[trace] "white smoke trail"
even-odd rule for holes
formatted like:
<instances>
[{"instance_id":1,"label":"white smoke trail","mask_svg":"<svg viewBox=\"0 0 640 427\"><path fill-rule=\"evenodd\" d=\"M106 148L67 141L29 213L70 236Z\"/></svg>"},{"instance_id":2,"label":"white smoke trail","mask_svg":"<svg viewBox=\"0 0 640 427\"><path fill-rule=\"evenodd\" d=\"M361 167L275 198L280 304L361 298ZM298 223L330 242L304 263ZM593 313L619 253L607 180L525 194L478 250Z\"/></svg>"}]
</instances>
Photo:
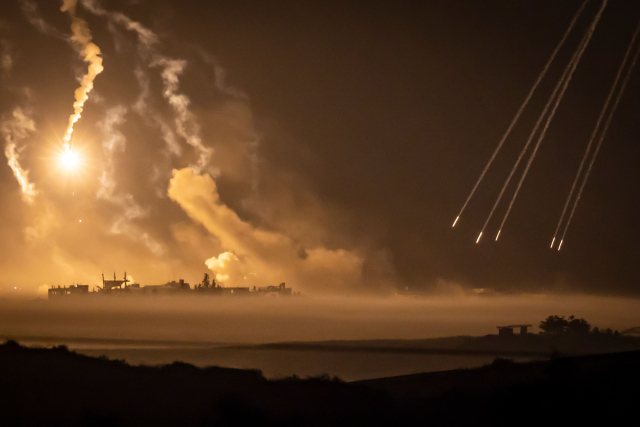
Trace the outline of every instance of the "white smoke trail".
<instances>
[{"instance_id":1,"label":"white smoke trail","mask_svg":"<svg viewBox=\"0 0 640 427\"><path fill-rule=\"evenodd\" d=\"M504 216L497 235L499 235L510 213L521 188L523 182L527 175L533 161L549 127L550 123L553 119L559 105L562 100L574 73L586 48L588 45L595 29L607 4L608 0L603 0L601 7L587 33L587 38L584 43L565 80L561 90L555 101L555 103L551 111L535 145L514 193Z\"/></svg>"},{"instance_id":2,"label":"white smoke trail","mask_svg":"<svg viewBox=\"0 0 640 427\"><path fill-rule=\"evenodd\" d=\"M0 126L0 130L5 140L5 154L8 160L8 165L12 170L21 188L21 195L24 202L31 206L34 202L37 192L34 184L29 181L28 174L28 170L23 169L20 163L19 158L20 153L24 147L19 147L18 144L29 136L29 133L35 131L35 123L32 118L19 107L16 107L13 111L10 119L4 120Z\"/></svg>"},{"instance_id":3,"label":"white smoke trail","mask_svg":"<svg viewBox=\"0 0 640 427\"><path fill-rule=\"evenodd\" d=\"M212 148L204 146L200 135L200 127L195 117L189 108L190 102L189 98L184 94L178 92L179 84L179 79L187 65L186 60L177 60L164 57L157 57L151 64L152 67L158 66L162 67L161 75L164 86L163 95L168 102L173 108L176 114L175 120L176 130L179 135L184 138L187 143L196 149L199 154L197 165L194 169L199 173L206 167L210 160L213 150Z\"/></svg>"},{"instance_id":4,"label":"white smoke trail","mask_svg":"<svg viewBox=\"0 0 640 427\"><path fill-rule=\"evenodd\" d=\"M550 67L556 56L568 37L589 0L584 1L574 16L563 36L558 44L555 48L529 92L508 127L491 156L489 160L464 203L452 226L454 228L459 219L484 177L518 120Z\"/></svg>"},{"instance_id":5,"label":"white smoke trail","mask_svg":"<svg viewBox=\"0 0 640 427\"><path fill-rule=\"evenodd\" d=\"M551 95L537 121L525 145L520 153L497 198L481 230L480 235L482 235L493 215L509 183L532 141L534 136L540 127L549 109L556 98L556 96L563 86L566 80L570 80L572 74L576 66L590 39L596 24L599 20L602 12L608 0L604 0L601 8L588 29L574 53L570 61L565 68L561 77L557 83ZM502 226L498 233L499 236Z\"/></svg>"},{"instance_id":6,"label":"white smoke trail","mask_svg":"<svg viewBox=\"0 0 640 427\"><path fill-rule=\"evenodd\" d=\"M57 38L62 40L69 41L68 35L67 36L45 21L39 14L37 4L31 0L19 0L20 5L24 15L29 22L40 32L43 34Z\"/></svg>"},{"instance_id":7,"label":"white smoke trail","mask_svg":"<svg viewBox=\"0 0 640 427\"><path fill-rule=\"evenodd\" d=\"M634 69L640 55L640 45L636 52L632 62L628 69L624 80L620 88L614 103L610 111L597 144L590 162L578 192L568 219L565 225L558 250L560 250L571 222L585 186L592 170L593 165L595 161L617 108L620 100L625 90L633 70Z\"/></svg>"},{"instance_id":8,"label":"white smoke trail","mask_svg":"<svg viewBox=\"0 0 640 427\"><path fill-rule=\"evenodd\" d=\"M114 157L117 153L124 152L126 144L126 137L120 132L119 127L125 122L126 108L121 105L108 110L105 117L98 125L104 135L103 146L103 152L106 160L102 174L99 181L101 185L96 196L100 199L106 200L121 208L123 212L112 224L111 232L115 234L123 234L132 239L143 243L154 255L161 256L165 251L163 245L154 240L150 235L133 225L132 221L148 215L148 210L141 207L129 193L117 193L115 177L116 173Z\"/></svg>"},{"instance_id":9,"label":"white smoke trail","mask_svg":"<svg viewBox=\"0 0 640 427\"><path fill-rule=\"evenodd\" d=\"M208 52L198 46L194 46L197 52L204 62L212 68L214 72L214 83L217 90L232 97L242 99L248 99L247 94L240 90L231 86L226 83L226 70L221 66L216 58Z\"/></svg>"},{"instance_id":10,"label":"white smoke trail","mask_svg":"<svg viewBox=\"0 0 640 427\"><path fill-rule=\"evenodd\" d=\"M175 112L175 120L176 133L195 149L198 154L197 164L192 166L198 172L202 171L208 164L213 153L213 149L204 145L200 136L200 127L194 115L190 110L190 99L183 93L179 92L180 77L187 66L186 60L174 59L158 53L157 48L159 41L157 35L140 23L132 20L122 13L110 12L101 7L98 1L92 0L83 0L83 5L94 14L107 17L128 30L137 34L142 52L145 56L150 58L149 67L154 68L161 68L160 74L164 85L163 96ZM171 152L177 154L176 146L165 124L155 118L168 145ZM138 111L144 111L144 98L139 98Z\"/></svg>"},{"instance_id":11,"label":"white smoke trail","mask_svg":"<svg viewBox=\"0 0 640 427\"><path fill-rule=\"evenodd\" d=\"M104 119L99 123L99 127L102 131L104 136L103 147L103 151L106 161L100 180L100 187L96 196L109 200L113 200L116 182L114 178L115 174L114 155L125 150L126 141L125 137L117 128L124 123L127 111L125 107L121 106L117 106L108 110Z\"/></svg>"},{"instance_id":12,"label":"white smoke trail","mask_svg":"<svg viewBox=\"0 0 640 427\"><path fill-rule=\"evenodd\" d=\"M140 94L133 106L133 109L150 124L158 127L170 153L178 157L182 156L182 149L173 130L165 121L159 113L149 106L150 88L149 78L139 65L134 72L140 87Z\"/></svg>"},{"instance_id":13,"label":"white smoke trail","mask_svg":"<svg viewBox=\"0 0 640 427\"><path fill-rule=\"evenodd\" d=\"M81 81L81 85L75 92L74 113L70 116L68 126L63 139L65 148L69 148L74 126L80 118L89 94L93 88L95 77L103 71L101 53L99 47L92 42L92 36L86 21L76 16L77 0L63 0L63 5L61 11L69 13L72 19L71 27L72 31L71 41L79 51L82 56L84 61L89 63L87 74L84 75Z\"/></svg>"},{"instance_id":14,"label":"white smoke trail","mask_svg":"<svg viewBox=\"0 0 640 427\"><path fill-rule=\"evenodd\" d=\"M611 88L589 140L568 196L564 205L562 212L555 230L553 236L551 247L552 249L565 215L569 204L572 199L578 180L581 175L587 159L591 151L592 145L599 131L605 114L608 109L616 88L617 88L625 67L630 57L631 53L640 32L640 23L639 23L633 35L630 43L626 51Z\"/></svg>"}]
</instances>

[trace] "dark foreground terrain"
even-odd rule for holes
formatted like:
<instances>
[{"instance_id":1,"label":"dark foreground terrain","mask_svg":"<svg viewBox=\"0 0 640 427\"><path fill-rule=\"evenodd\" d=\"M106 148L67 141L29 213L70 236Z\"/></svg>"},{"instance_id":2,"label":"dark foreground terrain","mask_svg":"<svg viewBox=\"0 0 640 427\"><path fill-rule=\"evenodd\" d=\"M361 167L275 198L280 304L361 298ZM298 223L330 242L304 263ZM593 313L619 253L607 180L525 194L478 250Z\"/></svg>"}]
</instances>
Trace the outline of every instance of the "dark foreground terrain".
<instances>
[{"instance_id":1,"label":"dark foreground terrain","mask_svg":"<svg viewBox=\"0 0 640 427\"><path fill-rule=\"evenodd\" d=\"M135 367L122 362L79 355L61 347L50 349L29 349L10 341L0 346L0 425L127 425L181 426L202 425L368 425L593 425L598 422L614 425L627 424L636 418L640 392L640 352L634 352L555 359L548 361L516 364L506 359L498 359L491 365L476 369L449 371L347 383L328 378L266 380L260 372L220 368L202 369L180 363L159 367Z\"/></svg>"}]
</instances>

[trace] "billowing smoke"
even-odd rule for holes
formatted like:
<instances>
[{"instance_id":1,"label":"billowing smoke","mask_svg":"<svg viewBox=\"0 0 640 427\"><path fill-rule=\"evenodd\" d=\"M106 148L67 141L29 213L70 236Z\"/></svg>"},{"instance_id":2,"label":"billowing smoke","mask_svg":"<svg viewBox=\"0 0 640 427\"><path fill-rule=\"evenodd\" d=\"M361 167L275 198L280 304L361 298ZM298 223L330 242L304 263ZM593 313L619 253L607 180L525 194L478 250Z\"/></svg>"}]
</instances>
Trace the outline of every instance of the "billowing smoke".
<instances>
[{"instance_id":1,"label":"billowing smoke","mask_svg":"<svg viewBox=\"0 0 640 427\"><path fill-rule=\"evenodd\" d=\"M29 181L28 171L23 168L20 163L20 153L26 148L20 144L28 137L30 133L35 131L35 123L28 113L18 106L13 111L10 117L2 121L0 127L5 143L5 154L8 160L8 164L17 180L21 189L21 195L24 202L29 204L33 204L37 193L34 184Z\"/></svg>"},{"instance_id":2,"label":"billowing smoke","mask_svg":"<svg viewBox=\"0 0 640 427\"><path fill-rule=\"evenodd\" d=\"M88 72L83 77L81 81L81 85L75 92L74 113L70 116L68 126L64 138L65 147L68 148L73 132L74 125L80 118L89 94L93 88L96 76L102 72L103 68L101 54L99 47L92 42L92 36L89 28L87 22L76 16L77 0L63 0L63 5L60 10L69 13L72 19L71 27L72 31L71 41L79 51L84 61L89 63Z\"/></svg>"},{"instance_id":3,"label":"billowing smoke","mask_svg":"<svg viewBox=\"0 0 640 427\"><path fill-rule=\"evenodd\" d=\"M233 252L224 252L217 257L213 257L205 261L207 267L214 272L216 282L225 286L244 286L247 282L247 274L244 265Z\"/></svg>"},{"instance_id":4,"label":"billowing smoke","mask_svg":"<svg viewBox=\"0 0 640 427\"><path fill-rule=\"evenodd\" d=\"M286 280L302 287L311 288L320 284L325 289L340 290L349 289L361 283L363 258L355 253L344 250L331 250L321 247L310 249L302 248L284 234L259 229L239 218L235 212L220 201L216 184L208 175L199 175L190 168L175 170L169 186L169 197L178 203L188 215L220 239L222 248L235 254L223 254L208 260L207 265L224 279L233 277L237 286L241 270L243 277L252 274L249 285L255 284L264 285Z\"/></svg>"}]
</instances>

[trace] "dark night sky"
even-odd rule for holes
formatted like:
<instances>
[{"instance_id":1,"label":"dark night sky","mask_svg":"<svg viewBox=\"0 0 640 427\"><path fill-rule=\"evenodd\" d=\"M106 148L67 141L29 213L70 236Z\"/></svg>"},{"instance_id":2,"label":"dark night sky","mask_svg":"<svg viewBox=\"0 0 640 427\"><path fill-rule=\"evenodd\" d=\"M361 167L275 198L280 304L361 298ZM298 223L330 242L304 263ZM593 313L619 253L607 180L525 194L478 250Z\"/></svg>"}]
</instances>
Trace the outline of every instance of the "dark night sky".
<instances>
[{"instance_id":1,"label":"dark night sky","mask_svg":"<svg viewBox=\"0 0 640 427\"><path fill-rule=\"evenodd\" d=\"M342 247L368 253L364 268L377 271L384 257L387 270L395 269L395 285L429 289L439 279L473 288L484 287L505 291L553 289L603 293L638 294L640 204L636 196L640 179L639 120L640 69L633 75L601 151L561 252L547 248L588 138L640 15L640 3L611 0L568 90L498 242L491 241L506 206L502 204L480 245L473 243L504 180L567 59L601 3L592 0L568 42L456 228L450 225L509 123L582 0L368 2L295 1L289 2L159 0L155 1L102 1L107 10L121 11L162 35L172 55L179 57L202 48L214 55L227 74L227 82L247 94L256 132L260 135L259 162L263 174L290 178L262 180L271 193L303 190L334 219L323 221L322 244L331 249ZM71 107L74 52L65 43L37 33L25 20L17 2L7 1L0 8L0 18L25 68L15 79L28 85L46 71L27 58L40 54L66 71L64 87L52 87L46 76L36 84L44 94L38 98L61 97L60 104L47 101L40 107L63 126ZM138 90L130 72L107 75L111 58L119 54L103 21L79 10L87 18L105 59L105 75L96 79L96 93L114 93L132 103ZM223 172L217 182L222 200L253 225L295 236L275 218L255 213L246 202L257 189ZM182 87L191 97L194 112L211 108L207 91L200 90L200 76L186 74ZM65 15L39 1L40 13L53 25L67 32ZM8 168L1 173L3 199L7 198L15 179ZM15 105L5 97L0 110L8 113ZM278 197L265 197L263 203L279 204ZM46 45L55 45L61 55L52 53ZM163 226L155 225L158 236Z\"/></svg>"}]
</instances>

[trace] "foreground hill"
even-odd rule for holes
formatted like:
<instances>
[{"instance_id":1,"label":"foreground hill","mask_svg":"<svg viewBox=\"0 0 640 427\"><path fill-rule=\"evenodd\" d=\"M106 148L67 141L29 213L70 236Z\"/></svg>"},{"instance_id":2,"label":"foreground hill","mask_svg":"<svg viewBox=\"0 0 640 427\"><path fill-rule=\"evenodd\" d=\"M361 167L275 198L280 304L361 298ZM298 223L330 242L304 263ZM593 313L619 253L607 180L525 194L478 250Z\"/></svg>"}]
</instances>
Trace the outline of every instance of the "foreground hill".
<instances>
[{"instance_id":1,"label":"foreground hill","mask_svg":"<svg viewBox=\"0 0 640 427\"><path fill-rule=\"evenodd\" d=\"M70 352L63 347L51 349L30 349L8 341L0 347L0 425L182 425L436 425L558 424L563 421L574 423L593 422L596 417L606 417L608 423L619 424L625 415L634 415L640 393L640 352L554 359L550 361L516 364L499 358L492 365L476 369L430 373L349 383L330 378L267 380L259 372L222 368L201 369L180 363L159 367L133 367L124 362L88 357Z\"/></svg>"}]
</instances>

